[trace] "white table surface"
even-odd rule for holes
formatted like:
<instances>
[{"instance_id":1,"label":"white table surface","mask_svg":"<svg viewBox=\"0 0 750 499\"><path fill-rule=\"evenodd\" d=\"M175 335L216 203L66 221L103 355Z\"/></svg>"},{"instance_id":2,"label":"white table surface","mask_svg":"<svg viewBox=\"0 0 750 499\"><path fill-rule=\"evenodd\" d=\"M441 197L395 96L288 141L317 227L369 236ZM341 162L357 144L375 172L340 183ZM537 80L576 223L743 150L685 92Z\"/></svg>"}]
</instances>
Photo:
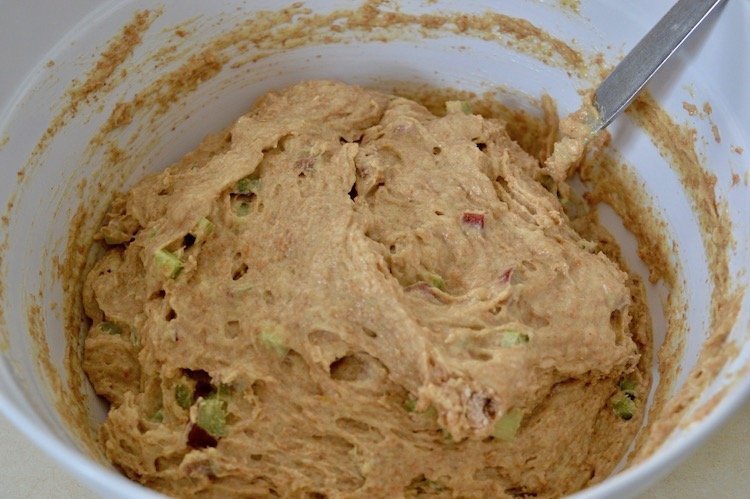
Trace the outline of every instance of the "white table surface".
<instances>
[{"instance_id":1,"label":"white table surface","mask_svg":"<svg viewBox=\"0 0 750 499\"><path fill-rule=\"evenodd\" d=\"M646 498L659 498L692 499L713 498L717 499L750 497L750 402L692 456L666 478L641 497ZM0 416L0 498L62 498L91 499L99 497L85 488L54 462L34 447L4 419Z\"/></svg>"}]
</instances>

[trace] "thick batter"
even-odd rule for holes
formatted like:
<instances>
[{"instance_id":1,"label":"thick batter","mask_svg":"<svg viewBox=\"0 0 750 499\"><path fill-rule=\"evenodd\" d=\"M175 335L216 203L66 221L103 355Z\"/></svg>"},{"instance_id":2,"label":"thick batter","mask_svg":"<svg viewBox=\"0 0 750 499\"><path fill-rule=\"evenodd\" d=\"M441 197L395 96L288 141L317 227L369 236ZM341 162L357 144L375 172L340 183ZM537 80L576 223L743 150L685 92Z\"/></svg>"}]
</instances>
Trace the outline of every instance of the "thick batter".
<instances>
[{"instance_id":1,"label":"thick batter","mask_svg":"<svg viewBox=\"0 0 750 499\"><path fill-rule=\"evenodd\" d=\"M638 425L649 380L637 369L640 355L630 318L632 295L626 272L575 230L562 204L573 205L561 183L509 138L502 121L475 116L464 102L448 102L446 116L437 117L415 102L334 82L307 82L264 97L227 132L207 138L199 148L162 173L149 177L115 200L99 236L108 249L85 279L84 302L92 322L83 363L96 391L113 404L99 435L110 459L130 477L172 495L338 497L463 496L558 496L604 478L623 454Z\"/></svg>"}]
</instances>

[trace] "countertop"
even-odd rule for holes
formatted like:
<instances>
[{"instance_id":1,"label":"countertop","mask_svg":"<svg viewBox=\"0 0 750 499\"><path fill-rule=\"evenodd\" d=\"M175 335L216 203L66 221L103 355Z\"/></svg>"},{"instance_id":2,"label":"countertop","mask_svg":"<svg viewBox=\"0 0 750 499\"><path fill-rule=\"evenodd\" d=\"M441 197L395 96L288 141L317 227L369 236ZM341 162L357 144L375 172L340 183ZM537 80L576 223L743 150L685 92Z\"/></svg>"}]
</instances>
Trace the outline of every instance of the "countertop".
<instances>
[{"instance_id":1,"label":"countertop","mask_svg":"<svg viewBox=\"0 0 750 499\"><path fill-rule=\"evenodd\" d=\"M673 498L677 499L722 498L744 498L750 489L750 403L748 403L723 427L700 448L665 479L648 491L642 498ZM0 415L0 498L60 498L93 499L99 496L89 491L53 461L33 446Z\"/></svg>"}]
</instances>

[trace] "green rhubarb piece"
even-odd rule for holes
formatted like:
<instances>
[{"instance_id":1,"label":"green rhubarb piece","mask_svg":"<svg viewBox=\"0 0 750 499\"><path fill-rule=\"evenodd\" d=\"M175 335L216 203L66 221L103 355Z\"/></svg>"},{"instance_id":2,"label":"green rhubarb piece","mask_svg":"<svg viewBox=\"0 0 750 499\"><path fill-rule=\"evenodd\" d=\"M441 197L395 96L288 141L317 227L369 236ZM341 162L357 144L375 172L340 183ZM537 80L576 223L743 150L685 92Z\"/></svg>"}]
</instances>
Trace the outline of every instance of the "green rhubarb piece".
<instances>
[{"instance_id":1,"label":"green rhubarb piece","mask_svg":"<svg viewBox=\"0 0 750 499\"><path fill-rule=\"evenodd\" d=\"M434 406L429 406L428 408L420 412L420 416L432 421L436 421L438 418L438 413ZM417 405L417 399L410 398L405 401L403 405L404 409L408 412L415 412Z\"/></svg>"},{"instance_id":2,"label":"green rhubarb piece","mask_svg":"<svg viewBox=\"0 0 750 499\"><path fill-rule=\"evenodd\" d=\"M153 414L150 418L150 420L154 422L159 423L163 422L164 417L164 413L163 408L161 408Z\"/></svg>"},{"instance_id":3,"label":"green rhubarb piece","mask_svg":"<svg viewBox=\"0 0 750 499\"><path fill-rule=\"evenodd\" d=\"M447 101L445 105L446 105L446 112L449 114L462 112L461 113L468 115L472 114L472 108L471 104L467 101Z\"/></svg>"},{"instance_id":4,"label":"green rhubarb piece","mask_svg":"<svg viewBox=\"0 0 750 499\"><path fill-rule=\"evenodd\" d=\"M175 279L181 272L184 266L183 262L173 253L165 249L161 249L155 252L155 260L157 265L168 278Z\"/></svg>"},{"instance_id":5,"label":"green rhubarb piece","mask_svg":"<svg viewBox=\"0 0 750 499\"><path fill-rule=\"evenodd\" d=\"M437 420L438 418L438 413L434 406L430 406L423 412L424 416L431 420Z\"/></svg>"},{"instance_id":6,"label":"green rhubarb piece","mask_svg":"<svg viewBox=\"0 0 750 499\"><path fill-rule=\"evenodd\" d=\"M430 274L427 280L429 285L442 291L445 291L445 283L442 277L436 274Z\"/></svg>"},{"instance_id":7,"label":"green rhubarb piece","mask_svg":"<svg viewBox=\"0 0 750 499\"><path fill-rule=\"evenodd\" d=\"M634 417L636 410L636 402L628 396L624 391L614 397L612 400L612 407L616 415L623 420L628 421Z\"/></svg>"},{"instance_id":8,"label":"green rhubarb piece","mask_svg":"<svg viewBox=\"0 0 750 499\"><path fill-rule=\"evenodd\" d=\"M216 395L220 400L228 401L231 395L232 388L230 384L220 383L217 389Z\"/></svg>"},{"instance_id":9,"label":"green rhubarb piece","mask_svg":"<svg viewBox=\"0 0 750 499\"><path fill-rule=\"evenodd\" d=\"M280 357L285 357L289 351L289 349L285 344L283 335L278 327L268 327L261 330L260 337L261 342L268 348L272 350Z\"/></svg>"},{"instance_id":10,"label":"green rhubarb piece","mask_svg":"<svg viewBox=\"0 0 750 499\"><path fill-rule=\"evenodd\" d=\"M241 194L248 194L252 193L257 195L260 189L261 184L259 179L254 179L249 177L245 177L237 182L235 192Z\"/></svg>"},{"instance_id":11,"label":"green rhubarb piece","mask_svg":"<svg viewBox=\"0 0 750 499\"><path fill-rule=\"evenodd\" d=\"M246 202L241 202L236 206L235 210L235 214L240 217L243 217L248 215L250 211L250 204Z\"/></svg>"},{"instance_id":12,"label":"green rhubarb piece","mask_svg":"<svg viewBox=\"0 0 750 499\"><path fill-rule=\"evenodd\" d=\"M218 398L211 397L202 401L197 410L196 424L212 436L216 438L226 436L226 421L227 417L226 402Z\"/></svg>"},{"instance_id":13,"label":"green rhubarb piece","mask_svg":"<svg viewBox=\"0 0 750 499\"><path fill-rule=\"evenodd\" d=\"M513 347L522 344L529 343L529 337L527 334L520 332L516 330L508 330L502 332L501 346L507 348Z\"/></svg>"},{"instance_id":14,"label":"green rhubarb piece","mask_svg":"<svg viewBox=\"0 0 750 499\"><path fill-rule=\"evenodd\" d=\"M189 409L193 402L193 397L192 392L189 387L184 384L178 384L175 389L175 399L177 403L181 408L185 409Z\"/></svg>"},{"instance_id":15,"label":"green rhubarb piece","mask_svg":"<svg viewBox=\"0 0 750 499\"><path fill-rule=\"evenodd\" d=\"M214 229L214 225L208 218L202 217L198 222L195 228L192 233L195 238L196 242L205 241L210 235Z\"/></svg>"},{"instance_id":16,"label":"green rhubarb piece","mask_svg":"<svg viewBox=\"0 0 750 499\"><path fill-rule=\"evenodd\" d=\"M100 331L106 334L113 335L122 335L123 331L121 327L114 323L105 321L100 323L98 327Z\"/></svg>"},{"instance_id":17,"label":"green rhubarb piece","mask_svg":"<svg viewBox=\"0 0 750 499\"><path fill-rule=\"evenodd\" d=\"M508 441L514 439L521 425L523 414L519 411L514 409L506 413L496 421L493 429L492 436L497 439Z\"/></svg>"},{"instance_id":18,"label":"green rhubarb piece","mask_svg":"<svg viewBox=\"0 0 750 499\"><path fill-rule=\"evenodd\" d=\"M405 401L403 406L404 408L407 412L414 412L416 408L417 401L414 399L409 398Z\"/></svg>"},{"instance_id":19,"label":"green rhubarb piece","mask_svg":"<svg viewBox=\"0 0 750 499\"><path fill-rule=\"evenodd\" d=\"M635 399L636 395L637 382L633 378L627 377L622 379L621 379L618 385L621 390L631 399Z\"/></svg>"}]
</instances>

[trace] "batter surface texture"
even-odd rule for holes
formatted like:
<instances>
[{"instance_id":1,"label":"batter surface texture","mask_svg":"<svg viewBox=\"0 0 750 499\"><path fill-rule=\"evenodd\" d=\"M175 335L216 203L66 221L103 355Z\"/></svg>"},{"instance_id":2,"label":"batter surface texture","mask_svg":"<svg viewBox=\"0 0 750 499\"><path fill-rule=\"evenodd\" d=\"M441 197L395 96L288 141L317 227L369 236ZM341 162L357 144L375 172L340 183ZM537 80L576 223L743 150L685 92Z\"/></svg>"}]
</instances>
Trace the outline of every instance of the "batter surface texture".
<instances>
[{"instance_id":1,"label":"batter surface texture","mask_svg":"<svg viewBox=\"0 0 750 499\"><path fill-rule=\"evenodd\" d=\"M97 392L112 404L99 436L110 459L130 477L166 493L181 496L399 497L425 494L449 497L559 496L604 478L621 458L639 423L648 379L638 369L640 353L631 325L632 294L627 272L572 227L570 190L507 136L504 121L476 116L464 102L448 102L445 116L437 117L413 101L335 82L313 80L263 97L230 130L210 137L179 162L117 196L98 236L105 249L84 283L84 304L92 325L85 344L84 367Z\"/></svg>"}]
</instances>

